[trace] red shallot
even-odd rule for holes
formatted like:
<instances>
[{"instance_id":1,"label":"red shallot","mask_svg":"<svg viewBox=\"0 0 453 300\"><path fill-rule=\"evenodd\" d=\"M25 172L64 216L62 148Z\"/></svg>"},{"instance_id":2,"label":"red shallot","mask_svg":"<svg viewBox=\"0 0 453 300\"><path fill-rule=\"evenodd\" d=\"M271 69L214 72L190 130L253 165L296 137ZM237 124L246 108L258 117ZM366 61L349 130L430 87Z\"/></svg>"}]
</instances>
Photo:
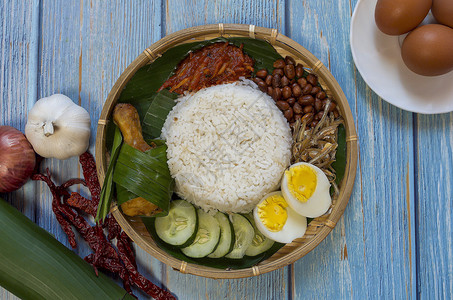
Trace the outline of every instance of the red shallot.
<instances>
[{"instance_id":1,"label":"red shallot","mask_svg":"<svg viewBox=\"0 0 453 300\"><path fill-rule=\"evenodd\" d=\"M36 158L35 153L31 145L23 134L18 130L9 126L0 126L0 193L7 193L18 189L25 184L34 170L36 162Z\"/></svg>"}]
</instances>

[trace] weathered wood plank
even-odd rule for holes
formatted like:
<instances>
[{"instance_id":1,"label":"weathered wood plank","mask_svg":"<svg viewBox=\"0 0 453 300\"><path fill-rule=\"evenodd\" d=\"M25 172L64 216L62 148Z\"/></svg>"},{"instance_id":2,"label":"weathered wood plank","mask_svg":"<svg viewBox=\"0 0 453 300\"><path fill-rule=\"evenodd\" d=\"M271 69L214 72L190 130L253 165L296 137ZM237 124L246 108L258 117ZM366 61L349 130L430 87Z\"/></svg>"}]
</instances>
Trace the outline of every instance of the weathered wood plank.
<instances>
[{"instance_id":1,"label":"weathered wood plank","mask_svg":"<svg viewBox=\"0 0 453 300\"><path fill-rule=\"evenodd\" d=\"M2 20L0 24L0 92L1 99L0 104L0 125L6 125L11 126L23 132L27 119L27 112L29 108L27 102L27 89L29 88L28 73L33 62L28 61L34 56L30 52L30 41L34 38L31 36L32 26L32 18L33 10L28 7L25 3L20 2L2 1L0 5ZM6 195L2 195L17 208L22 210L29 218L34 219L34 203L33 198L29 199L25 199L27 194L22 190Z\"/></svg>"},{"instance_id":2,"label":"weathered wood plank","mask_svg":"<svg viewBox=\"0 0 453 300\"><path fill-rule=\"evenodd\" d=\"M39 13L38 8L25 2L9 1L0 1L0 13L1 17L0 30L0 125L6 125L11 126L23 132L24 130L27 118L27 112L29 108L28 101L29 89L36 89L36 80L32 80L28 77L29 73L33 68L37 60L37 52L31 43L37 40L37 36L34 36L33 28L34 14ZM2 197L14 206L22 211L30 219L35 220L35 208L36 199L34 191L34 184L30 181L21 189L12 193L0 195ZM19 299L4 289L0 287L0 299L10 300Z\"/></svg>"},{"instance_id":3,"label":"weathered wood plank","mask_svg":"<svg viewBox=\"0 0 453 300\"><path fill-rule=\"evenodd\" d=\"M154 1L106 1L73 1L69 3L62 1L51 1L43 3L42 12L42 35L41 65L39 81L39 93L41 97L56 93L62 93L67 95L76 102L89 111L91 118L91 125L92 133L90 141L90 152L94 154L94 150L97 122L105 100L111 88L124 69L147 47L161 37L161 3ZM161 275L161 263L137 248L137 253L140 269L147 277L160 285ZM76 157L65 161L48 160L58 178L68 178L81 175ZM42 223L53 223L50 227L42 226L51 230L59 230L55 232L58 239L66 240L52 215L43 215ZM77 251L83 258L89 251L85 245L80 245ZM40 206L47 212L51 209L42 202ZM142 293L137 296L146 297ZM48 200L50 196L42 197Z\"/></svg>"},{"instance_id":4,"label":"weathered wood plank","mask_svg":"<svg viewBox=\"0 0 453 300\"><path fill-rule=\"evenodd\" d=\"M66 94L89 110L92 117L93 145L97 118L110 88L123 69L145 48L165 34L190 26L221 22L248 23L275 28L299 42L329 66L349 99L357 123L361 149L360 162L354 192L344 216L335 229L320 246L293 266L293 279L287 268L260 277L240 280L214 280L179 274L137 248L139 263L146 275L156 282L162 281L182 299L203 298L235 298L278 299L288 297L288 291L293 298L356 297L411 298L415 285L413 258L418 253L418 281L420 296L424 298L450 298L453 292L452 219L452 176L449 170L452 160L452 114L436 116L417 116L416 156L417 216L411 215L413 192L410 179L412 167L412 114L401 111L378 98L364 83L354 66L349 50L349 20L354 4L344 0L336 3L329 1L291 1L286 8L284 2L258 1L250 4L237 1L217 1L191 2L181 6L179 1L102 2L92 1L75 2L47 1L42 4L37 95L41 97L58 92ZM30 95L30 66L37 62L30 58L30 42L33 29L33 7L19 1L1 1L0 46L0 125L10 125L23 131L26 122L27 100ZM50 195L43 184L29 183L26 187L6 196L7 200L67 245L66 239L50 211ZM48 159L45 165L50 167L59 180L79 176L77 158L63 162ZM17 299L1 288L0 299ZM409 236L416 217L418 237ZM82 245L78 253L83 256L89 251ZM412 251L413 240L417 240L417 251ZM161 14L162 2L165 14ZM167 21L162 27L161 20Z\"/></svg>"},{"instance_id":5,"label":"weathered wood plank","mask_svg":"<svg viewBox=\"0 0 453 300\"><path fill-rule=\"evenodd\" d=\"M194 0L181 2L176 0L165 0L165 33L168 34L189 27L208 24L221 23L230 23L251 24L271 28L275 28L284 33L285 27L285 0L278 0L267 1L265 0L249 1L231 0L233 1L222 0L208 1L210 0L198 1Z\"/></svg>"},{"instance_id":6,"label":"weathered wood plank","mask_svg":"<svg viewBox=\"0 0 453 300\"><path fill-rule=\"evenodd\" d=\"M263 0L250 2L244 1L190 1L181 6L181 1L170 0L165 2L165 33L168 34L188 27L206 24L221 23L232 23L253 24L260 26L278 29L281 33L285 33L285 18L284 1L267 1ZM179 299L283 299L288 297L287 268L282 269L254 278L231 280L218 280L206 279L190 275L181 274L167 267L167 285L171 291L178 295Z\"/></svg>"},{"instance_id":7,"label":"weathered wood plank","mask_svg":"<svg viewBox=\"0 0 453 300\"><path fill-rule=\"evenodd\" d=\"M92 131L90 152L94 154L94 143L98 118L104 102L111 87L124 69L144 49L161 37L161 3L153 1L117 2L79 1L75 2L57 1L43 1L41 8L39 62L37 94L38 98L48 96L55 93L64 93L90 112L92 123ZM3 99L0 103L0 110L7 112L2 115L1 124L8 124L23 130L26 121L27 101L27 78L28 66L27 55L32 11L27 3L5 1L2 5L2 44L1 69L6 78L2 77L0 86ZM31 214L37 224L53 234L57 239L69 247L65 236L51 211L51 196L46 185L38 183L30 183L37 186L37 197L27 197L27 201L38 203L32 210ZM41 168L49 167L56 182L61 183L70 178L81 176L77 157L66 160L46 159ZM145 253L141 249L137 249L137 253L140 271L159 285L162 264ZM8 197L21 209L20 199L24 193L22 189ZM83 257L90 251L83 241L75 252ZM137 294L142 298L147 297L142 294Z\"/></svg>"},{"instance_id":8,"label":"weathered wood plank","mask_svg":"<svg viewBox=\"0 0 453 300\"><path fill-rule=\"evenodd\" d=\"M417 181L417 214L418 237L417 241L419 273L418 278L419 294L421 299L451 299L453 295L453 190L453 173L452 169L453 161L453 113L438 115L417 115L417 167L416 171Z\"/></svg>"},{"instance_id":9,"label":"weathered wood plank","mask_svg":"<svg viewBox=\"0 0 453 300\"><path fill-rule=\"evenodd\" d=\"M406 183L410 171L412 144L412 115L388 104L377 97L365 84L354 66L349 47L349 30L350 18L356 1L289 1L290 23L289 36L304 46L328 66L348 98L357 126L360 148L359 166L353 193L344 215L331 234L313 251L294 265L294 298L352 298L363 299L377 297L402 299L411 297L411 288L415 286L412 276L411 254L410 220L409 216L411 187Z\"/></svg>"}]
</instances>

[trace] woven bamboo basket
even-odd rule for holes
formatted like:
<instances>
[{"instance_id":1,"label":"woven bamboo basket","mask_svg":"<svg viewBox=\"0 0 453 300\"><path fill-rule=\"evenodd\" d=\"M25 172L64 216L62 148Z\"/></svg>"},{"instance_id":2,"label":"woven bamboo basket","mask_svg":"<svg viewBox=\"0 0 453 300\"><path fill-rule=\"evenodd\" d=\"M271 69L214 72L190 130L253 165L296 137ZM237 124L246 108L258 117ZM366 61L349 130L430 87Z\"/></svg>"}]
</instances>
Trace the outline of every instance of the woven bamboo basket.
<instances>
[{"instance_id":1,"label":"woven bamboo basket","mask_svg":"<svg viewBox=\"0 0 453 300\"><path fill-rule=\"evenodd\" d=\"M122 228L132 239L139 246L156 258L180 272L216 279L227 278L242 278L260 275L283 267L293 263L311 251L332 231L345 209L352 191L356 172L358 153L358 143L353 118L346 98L339 85L326 67L312 54L296 42L281 34L275 29L262 28L252 25L230 24L217 24L213 25L206 25L185 29L166 36L146 49L129 65L116 82L109 94L104 105L97 128L96 147L96 156L98 176L102 185L108 165L106 145L106 126L110 119L114 107L124 87L138 69L152 62L161 54L170 48L180 44L211 39L218 37L249 37L268 41L283 56L290 55L295 58L296 62L301 63L313 73L317 74L319 81L328 95L336 100L341 114L345 120L347 151L347 161L344 178L340 186L340 194L337 200L333 202L329 213L313 220L309 224L304 236L286 245L271 257L250 268L235 270L223 270L184 262L171 256L157 246L139 218L133 218L123 215L113 203L111 212Z\"/></svg>"}]
</instances>

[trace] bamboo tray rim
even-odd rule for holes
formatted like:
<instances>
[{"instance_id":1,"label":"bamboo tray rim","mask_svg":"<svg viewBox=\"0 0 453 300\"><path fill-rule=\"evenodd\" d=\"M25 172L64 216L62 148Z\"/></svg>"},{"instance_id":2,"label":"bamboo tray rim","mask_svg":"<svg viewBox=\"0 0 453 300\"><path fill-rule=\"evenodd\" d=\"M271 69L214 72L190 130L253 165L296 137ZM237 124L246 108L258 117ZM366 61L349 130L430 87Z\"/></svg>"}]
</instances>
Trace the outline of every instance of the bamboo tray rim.
<instances>
[{"instance_id":1,"label":"bamboo tray rim","mask_svg":"<svg viewBox=\"0 0 453 300\"><path fill-rule=\"evenodd\" d=\"M322 222L323 227L307 242L295 250L284 254L280 257L271 261L266 260L253 267L235 270L226 270L213 268L185 262L173 257L149 241L150 236L141 234L130 224L138 221L133 218L128 221L114 203L111 212L122 228L131 238L138 245L154 257L182 273L187 273L204 277L219 279L224 278L242 278L260 275L283 267L295 262L315 248L333 229L343 214L352 192L356 174L358 155L358 139L352 114L347 99L338 83L328 69L312 54L301 45L273 29L243 24L226 24L220 23L187 28L168 35L148 47L130 64L120 76L111 90L104 104L98 123L95 152L98 175L100 183L103 184L105 173L107 168L105 154L106 126L114 105L119 97L123 88L138 69L155 60L162 53L174 46L192 41L196 38L204 37L208 39L219 37L241 36L265 40L276 48L281 48L295 56L299 59L304 58L304 64L323 81L323 88L327 85L338 105L345 122L347 151L346 152L346 165L344 177L340 189L340 194L327 219Z\"/></svg>"}]
</instances>

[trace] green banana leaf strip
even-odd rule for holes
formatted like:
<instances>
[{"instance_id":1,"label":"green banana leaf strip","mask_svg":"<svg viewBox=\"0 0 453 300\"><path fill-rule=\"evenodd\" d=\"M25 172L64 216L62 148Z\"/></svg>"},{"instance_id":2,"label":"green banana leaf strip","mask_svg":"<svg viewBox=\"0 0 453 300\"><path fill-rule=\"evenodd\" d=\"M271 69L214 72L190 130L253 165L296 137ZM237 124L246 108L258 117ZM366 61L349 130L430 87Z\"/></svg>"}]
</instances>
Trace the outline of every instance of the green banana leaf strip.
<instances>
[{"instance_id":1,"label":"green banana leaf strip","mask_svg":"<svg viewBox=\"0 0 453 300\"><path fill-rule=\"evenodd\" d=\"M332 163L332 166L336 172L336 179L335 181L338 186L340 186L344 176L346 165L346 131L344 126L341 124L338 128L338 145L336 154L336 158L335 162Z\"/></svg>"},{"instance_id":2,"label":"green banana leaf strip","mask_svg":"<svg viewBox=\"0 0 453 300\"><path fill-rule=\"evenodd\" d=\"M118 185L120 185L132 193L149 201L160 207L163 211L162 215L168 214L169 204L173 191L174 182L170 175L167 164L166 149L165 145L149 150L144 153L126 144L122 145L115 167L113 177L113 181Z\"/></svg>"},{"instance_id":3,"label":"green banana leaf strip","mask_svg":"<svg viewBox=\"0 0 453 300\"><path fill-rule=\"evenodd\" d=\"M144 136L149 136L153 138L157 138L161 135L161 131L166 119L168 114L176 104L175 100L179 95L175 93L172 93L167 90L163 90L157 93L149 107L143 121L142 128Z\"/></svg>"},{"instance_id":4,"label":"green banana leaf strip","mask_svg":"<svg viewBox=\"0 0 453 300\"><path fill-rule=\"evenodd\" d=\"M123 164L130 164L137 168L141 171L147 173L145 170L159 174L164 179L170 180L171 178L167 163L166 150L166 145L159 146L155 148L149 150L144 153L126 144L124 144L121 148L117 161ZM164 181L163 186L164 187L168 186Z\"/></svg>"},{"instance_id":5,"label":"green banana leaf strip","mask_svg":"<svg viewBox=\"0 0 453 300\"><path fill-rule=\"evenodd\" d=\"M122 136L119 129L115 124L115 130L112 148L111 153L111 157L110 161L105 177L103 185L101 190L100 199L98 206L97 214L95 220L97 222L101 220L103 221L108 214L110 209L110 207L114 192L113 177L113 172L116 161L119 154L120 147L122 143Z\"/></svg>"},{"instance_id":6,"label":"green banana leaf strip","mask_svg":"<svg viewBox=\"0 0 453 300\"><path fill-rule=\"evenodd\" d=\"M277 59L281 57L275 49L267 42L263 40L247 38L216 38L211 40L184 44L171 48L164 53L152 63L143 67L138 70L127 84L120 96L118 102L130 103L136 107L140 116L140 120L143 121L150 105L155 97L157 91L160 87L173 73L180 61L182 61L190 51L194 51L212 43L228 41L237 46L243 45L243 51L255 60L254 71L265 68L269 70L273 70L273 62Z\"/></svg>"},{"instance_id":7,"label":"green banana leaf strip","mask_svg":"<svg viewBox=\"0 0 453 300\"><path fill-rule=\"evenodd\" d=\"M251 257L249 256L245 256L241 259L215 258L210 258L206 257L197 259L188 257L182 253L180 249L166 243L159 238L155 230L154 221L155 223L155 218L142 218L142 220L153 239L159 247L165 251L169 254L176 258L190 263L207 266L220 269L241 269L248 268L255 265L260 262L270 257L274 254L281 248L286 244L276 243L267 251L259 255Z\"/></svg>"},{"instance_id":8,"label":"green banana leaf strip","mask_svg":"<svg viewBox=\"0 0 453 300\"><path fill-rule=\"evenodd\" d=\"M0 198L0 285L22 299L135 299L100 271L98 277L94 271L93 267L62 244L46 231L35 224L16 209Z\"/></svg>"},{"instance_id":9,"label":"green banana leaf strip","mask_svg":"<svg viewBox=\"0 0 453 300\"><path fill-rule=\"evenodd\" d=\"M122 186L118 184L116 184L116 194L117 204L120 205L130 200L138 197L137 195L131 192Z\"/></svg>"},{"instance_id":10,"label":"green banana leaf strip","mask_svg":"<svg viewBox=\"0 0 453 300\"><path fill-rule=\"evenodd\" d=\"M130 200L138 197L137 195L131 192L122 186L117 184L115 184L117 204L120 205ZM157 147L159 147L165 145L165 141L161 140L154 139L150 139L145 141L149 144L155 143Z\"/></svg>"}]
</instances>

